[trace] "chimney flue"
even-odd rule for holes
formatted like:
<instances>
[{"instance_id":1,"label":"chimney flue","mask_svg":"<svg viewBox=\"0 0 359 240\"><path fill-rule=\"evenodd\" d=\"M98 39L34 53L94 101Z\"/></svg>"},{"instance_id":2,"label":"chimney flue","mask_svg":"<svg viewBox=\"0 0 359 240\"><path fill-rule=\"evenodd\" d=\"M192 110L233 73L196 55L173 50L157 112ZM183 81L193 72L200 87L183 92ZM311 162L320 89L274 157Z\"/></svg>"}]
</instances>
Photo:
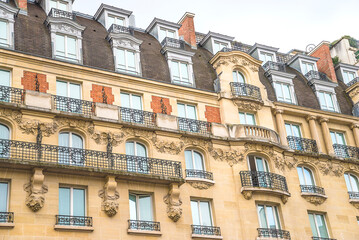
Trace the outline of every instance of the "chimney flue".
<instances>
[{"instance_id":1,"label":"chimney flue","mask_svg":"<svg viewBox=\"0 0 359 240\"><path fill-rule=\"evenodd\" d=\"M194 23L194 18L195 14L187 12L183 15L183 16L178 23L182 25L178 32L179 32L179 36L182 36L184 40L194 48L196 48L197 47L196 42L196 37Z\"/></svg>"},{"instance_id":2,"label":"chimney flue","mask_svg":"<svg viewBox=\"0 0 359 240\"><path fill-rule=\"evenodd\" d=\"M27 0L15 0L16 5L20 10L19 14L20 13L26 15L27 15Z\"/></svg>"}]
</instances>

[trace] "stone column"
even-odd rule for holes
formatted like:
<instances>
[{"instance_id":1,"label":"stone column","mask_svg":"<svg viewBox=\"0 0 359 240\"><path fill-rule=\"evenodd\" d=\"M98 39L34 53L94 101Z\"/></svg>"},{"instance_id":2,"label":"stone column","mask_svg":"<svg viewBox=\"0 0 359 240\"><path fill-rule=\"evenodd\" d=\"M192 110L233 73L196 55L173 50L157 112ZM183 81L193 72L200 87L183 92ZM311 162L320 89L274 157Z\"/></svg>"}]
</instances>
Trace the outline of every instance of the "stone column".
<instances>
[{"instance_id":1,"label":"stone column","mask_svg":"<svg viewBox=\"0 0 359 240\"><path fill-rule=\"evenodd\" d=\"M357 148L359 148L359 124L357 123L353 123L351 126L351 128L353 132L355 143Z\"/></svg>"},{"instance_id":2,"label":"stone column","mask_svg":"<svg viewBox=\"0 0 359 240\"><path fill-rule=\"evenodd\" d=\"M335 155L333 145L330 134L329 128L327 122L329 122L329 119L327 118L321 118L320 121L322 128L323 135L327 151L327 153L330 155Z\"/></svg>"},{"instance_id":3,"label":"stone column","mask_svg":"<svg viewBox=\"0 0 359 240\"><path fill-rule=\"evenodd\" d=\"M316 125L316 121L317 117L312 115L308 115L306 119L309 123L310 130L312 139L316 141L318 149L318 152L320 153L324 152L322 150L321 142L318 133Z\"/></svg>"},{"instance_id":4,"label":"stone column","mask_svg":"<svg viewBox=\"0 0 359 240\"><path fill-rule=\"evenodd\" d=\"M282 145L287 146L288 146L288 144L286 136L285 124L283 118L282 113L283 115L283 110L277 109L274 112L275 117L276 115L276 120L277 128L280 139Z\"/></svg>"}]
</instances>

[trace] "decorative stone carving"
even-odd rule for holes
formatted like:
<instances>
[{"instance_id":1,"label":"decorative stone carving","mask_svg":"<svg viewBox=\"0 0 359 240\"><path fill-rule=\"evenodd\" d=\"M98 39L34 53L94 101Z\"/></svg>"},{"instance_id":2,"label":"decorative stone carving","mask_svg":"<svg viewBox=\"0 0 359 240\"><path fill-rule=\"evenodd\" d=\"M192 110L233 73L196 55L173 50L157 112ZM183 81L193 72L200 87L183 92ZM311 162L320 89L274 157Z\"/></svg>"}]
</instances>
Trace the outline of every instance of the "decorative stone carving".
<instances>
[{"instance_id":1,"label":"decorative stone carving","mask_svg":"<svg viewBox=\"0 0 359 240\"><path fill-rule=\"evenodd\" d=\"M109 139L111 140L112 146L116 146L121 143L123 142L124 134L125 133L119 132L121 133L107 132L94 132L91 136L95 141L98 144L108 144Z\"/></svg>"},{"instance_id":2,"label":"decorative stone carving","mask_svg":"<svg viewBox=\"0 0 359 240\"><path fill-rule=\"evenodd\" d=\"M179 185L177 184L172 184L171 183L169 192L163 199L164 201L167 205L167 214L169 218L176 222L181 218L182 214L182 207L181 209L182 202L180 198L180 194Z\"/></svg>"},{"instance_id":3,"label":"decorative stone carving","mask_svg":"<svg viewBox=\"0 0 359 240\"><path fill-rule=\"evenodd\" d=\"M258 72L259 70L259 65L254 63L248 59L251 56L244 56L245 53L241 54L235 53L234 55L232 52L232 56L220 57L220 58L214 66L215 69L222 65L228 66L230 62L231 63L239 66L247 66L251 70L254 72Z\"/></svg>"},{"instance_id":4,"label":"decorative stone carving","mask_svg":"<svg viewBox=\"0 0 359 240\"><path fill-rule=\"evenodd\" d=\"M256 100L243 97L237 97L233 98L233 100L234 103L239 109L253 111L257 111L261 109L263 107L264 103L264 102L260 100Z\"/></svg>"},{"instance_id":5,"label":"decorative stone carving","mask_svg":"<svg viewBox=\"0 0 359 240\"><path fill-rule=\"evenodd\" d=\"M215 160L222 161L226 161L231 167L235 164L237 164L242 161L243 161L244 157L244 155L238 151L236 150L231 150L227 151L221 150L223 149L209 147L209 150L211 155Z\"/></svg>"},{"instance_id":6,"label":"decorative stone carving","mask_svg":"<svg viewBox=\"0 0 359 240\"><path fill-rule=\"evenodd\" d=\"M317 206L318 205L322 205L320 204L324 203L327 198L325 196L317 194L302 194L302 197L305 199L309 202Z\"/></svg>"},{"instance_id":7,"label":"decorative stone carving","mask_svg":"<svg viewBox=\"0 0 359 240\"><path fill-rule=\"evenodd\" d=\"M323 174L325 175L329 175L340 177L344 174L344 170L345 170L342 164L334 162L333 160L321 159L315 163Z\"/></svg>"},{"instance_id":8,"label":"decorative stone carving","mask_svg":"<svg viewBox=\"0 0 359 240\"><path fill-rule=\"evenodd\" d=\"M252 197L253 192L248 190L244 190L243 192L242 190L242 193L244 197L246 200L250 200Z\"/></svg>"},{"instance_id":9,"label":"decorative stone carving","mask_svg":"<svg viewBox=\"0 0 359 240\"><path fill-rule=\"evenodd\" d=\"M102 203L102 208L109 217L111 217L117 214L119 206L118 198L120 197L118 191L116 190L117 186L117 183L114 176L108 176L106 179L106 183L103 189L99 191L98 195L102 198L103 202Z\"/></svg>"},{"instance_id":10,"label":"decorative stone carving","mask_svg":"<svg viewBox=\"0 0 359 240\"><path fill-rule=\"evenodd\" d=\"M288 197L290 197L286 195L282 195L281 198L283 204L286 204L288 200Z\"/></svg>"},{"instance_id":11,"label":"decorative stone carving","mask_svg":"<svg viewBox=\"0 0 359 240\"><path fill-rule=\"evenodd\" d=\"M186 180L186 182L187 182L194 188L201 190L206 190L210 188L210 187L214 185L214 184L213 180L212 182L208 181L192 180Z\"/></svg>"},{"instance_id":12,"label":"decorative stone carving","mask_svg":"<svg viewBox=\"0 0 359 240\"><path fill-rule=\"evenodd\" d=\"M164 153L168 153L173 155L177 155L182 151L184 147L184 143L183 142L179 142L167 141L159 140L156 138L154 142L154 146L156 147L159 152Z\"/></svg>"},{"instance_id":13,"label":"decorative stone carving","mask_svg":"<svg viewBox=\"0 0 359 240\"><path fill-rule=\"evenodd\" d=\"M45 197L44 195L48 192L48 188L47 186L43 184L44 180L44 176L42 172L42 169L38 168L35 168L32 176L30 182L24 185L24 189L28 194L25 201L26 205L33 211L36 212L40 210L44 205L45 201Z\"/></svg>"},{"instance_id":14,"label":"decorative stone carving","mask_svg":"<svg viewBox=\"0 0 359 240\"><path fill-rule=\"evenodd\" d=\"M350 201L350 202L355 208L359 209L359 202L357 201Z\"/></svg>"}]
</instances>

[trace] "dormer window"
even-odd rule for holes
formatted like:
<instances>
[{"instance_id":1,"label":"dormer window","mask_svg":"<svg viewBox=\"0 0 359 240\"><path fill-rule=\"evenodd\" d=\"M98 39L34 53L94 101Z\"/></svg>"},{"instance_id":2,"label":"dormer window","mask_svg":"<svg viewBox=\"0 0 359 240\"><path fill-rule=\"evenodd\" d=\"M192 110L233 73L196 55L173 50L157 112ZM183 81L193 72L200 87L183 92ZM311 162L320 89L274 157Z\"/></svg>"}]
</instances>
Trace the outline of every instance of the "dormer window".
<instances>
[{"instance_id":1,"label":"dormer window","mask_svg":"<svg viewBox=\"0 0 359 240\"><path fill-rule=\"evenodd\" d=\"M305 75L306 74L310 71L316 71L315 64L310 62L304 61L302 61L301 64L302 73Z\"/></svg>"},{"instance_id":2,"label":"dormer window","mask_svg":"<svg viewBox=\"0 0 359 240\"><path fill-rule=\"evenodd\" d=\"M109 27L113 24L119 25L121 26L125 26L125 19L122 17L115 16L110 14L108 14L107 21Z\"/></svg>"},{"instance_id":3,"label":"dormer window","mask_svg":"<svg viewBox=\"0 0 359 240\"><path fill-rule=\"evenodd\" d=\"M291 103L295 103L295 98L293 86L291 84L280 82L274 82L274 86L276 94L277 100L281 102Z\"/></svg>"},{"instance_id":4,"label":"dormer window","mask_svg":"<svg viewBox=\"0 0 359 240\"><path fill-rule=\"evenodd\" d=\"M182 25L175 23L156 18L154 18L154 19L147 28L146 31L148 33L155 37L161 44L162 42L166 37L174 39L178 39L178 31Z\"/></svg>"},{"instance_id":5,"label":"dormer window","mask_svg":"<svg viewBox=\"0 0 359 240\"><path fill-rule=\"evenodd\" d=\"M276 48L260 44L257 43L252 46L252 48L247 52L253 57L262 61L262 65L269 61L272 62L277 62L276 59L276 54L279 49L280 48Z\"/></svg>"},{"instance_id":6,"label":"dormer window","mask_svg":"<svg viewBox=\"0 0 359 240\"><path fill-rule=\"evenodd\" d=\"M227 36L222 34L212 32L208 32L208 34L203 38L199 44L214 54L215 54L220 51L224 48L229 48L231 45L231 43L234 39L234 37Z\"/></svg>"},{"instance_id":7,"label":"dormer window","mask_svg":"<svg viewBox=\"0 0 359 240\"><path fill-rule=\"evenodd\" d=\"M336 102L336 99L333 94L329 92L319 91L318 94L318 96L321 108L323 110L335 112L337 112L336 105L334 102Z\"/></svg>"},{"instance_id":8,"label":"dormer window","mask_svg":"<svg viewBox=\"0 0 359 240\"><path fill-rule=\"evenodd\" d=\"M214 52L218 52L222 50L224 48L228 48L228 44L226 43L221 42L217 41L214 41L214 48L213 46Z\"/></svg>"},{"instance_id":9,"label":"dormer window","mask_svg":"<svg viewBox=\"0 0 359 240\"><path fill-rule=\"evenodd\" d=\"M116 71L129 73L136 74L140 71L137 70L136 63L136 55L135 51L133 51L125 49L115 49L116 63Z\"/></svg>"},{"instance_id":10,"label":"dormer window","mask_svg":"<svg viewBox=\"0 0 359 240\"><path fill-rule=\"evenodd\" d=\"M259 51L259 60L260 60L264 63L268 62L269 61L274 62L274 54L272 53L267 52L263 51Z\"/></svg>"},{"instance_id":11,"label":"dormer window","mask_svg":"<svg viewBox=\"0 0 359 240\"><path fill-rule=\"evenodd\" d=\"M192 85L192 84L190 80L188 65L187 63L171 60L171 69L172 81L175 83L183 84L188 85Z\"/></svg>"},{"instance_id":12,"label":"dormer window","mask_svg":"<svg viewBox=\"0 0 359 240\"><path fill-rule=\"evenodd\" d=\"M55 49L55 58L78 62L78 58L77 53L78 53L77 46L77 39L74 37L69 36L65 35L56 34Z\"/></svg>"},{"instance_id":13,"label":"dormer window","mask_svg":"<svg viewBox=\"0 0 359 240\"><path fill-rule=\"evenodd\" d=\"M134 17L132 14L132 12L124 9L119 8L104 4L101 4L99 8L94 16L94 19L103 25L107 30L114 24L120 26L126 27L130 27L130 26L134 27Z\"/></svg>"},{"instance_id":14,"label":"dormer window","mask_svg":"<svg viewBox=\"0 0 359 240\"><path fill-rule=\"evenodd\" d=\"M4 20L0 20L0 46L4 47L8 47L9 45L9 24Z\"/></svg>"},{"instance_id":15,"label":"dormer window","mask_svg":"<svg viewBox=\"0 0 359 240\"><path fill-rule=\"evenodd\" d=\"M0 47L11 48L15 47L14 46L14 30L15 14L19 11L15 8L10 6L11 5L5 4L0 2Z\"/></svg>"},{"instance_id":16,"label":"dormer window","mask_svg":"<svg viewBox=\"0 0 359 240\"><path fill-rule=\"evenodd\" d=\"M161 43L163 39L167 37L172 38L176 38L176 32L174 30L166 29L167 28L160 27L159 36L159 40Z\"/></svg>"},{"instance_id":17,"label":"dormer window","mask_svg":"<svg viewBox=\"0 0 359 240\"><path fill-rule=\"evenodd\" d=\"M56 8L54 9L59 9L65 11L69 11L68 7L68 3L63 1L55 0L49 0L49 9Z\"/></svg>"},{"instance_id":18,"label":"dormer window","mask_svg":"<svg viewBox=\"0 0 359 240\"><path fill-rule=\"evenodd\" d=\"M357 76L356 72L352 71L343 70L343 79L345 84L346 82L346 84L353 80L353 79L357 77Z\"/></svg>"}]
</instances>

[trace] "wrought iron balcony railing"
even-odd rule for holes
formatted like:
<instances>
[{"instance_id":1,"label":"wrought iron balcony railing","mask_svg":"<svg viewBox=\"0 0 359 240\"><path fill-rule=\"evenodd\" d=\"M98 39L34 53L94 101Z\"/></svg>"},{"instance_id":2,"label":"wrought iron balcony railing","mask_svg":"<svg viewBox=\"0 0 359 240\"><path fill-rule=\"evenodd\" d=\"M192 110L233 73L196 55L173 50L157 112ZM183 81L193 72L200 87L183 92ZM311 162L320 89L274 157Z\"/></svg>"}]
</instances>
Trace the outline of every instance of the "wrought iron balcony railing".
<instances>
[{"instance_id":1,"label":"wrought iron balcony railing","mask_svg":"<svg viewBox=\"0 0 359 240\"><path fill-rule=\"evenodd\" d=\"M201 235L208 235L217 236L221 236L221 231L219 227L210 226L192 225L191 224L192 230L192 234Z\"/></svg>"},{"instance_id":2,"label":"wrought iron balcony railing","mask_svg":"<svg viewBox=\"0 0 359 240\"><path fill-rule=\"evenodd\" d=\"M312 237L312 240L335 240L337 239L330 238L316 237Z\"/></svg>"},{"instance_id":3,"label":"wrought iron balcony railing","mask_svg":"<svg viewBox=\"0 0 359 240\"><path fill-rule=\"evenodd\" d=\"M355 199L359 200L359 192L348 192L349 196L349 199Z\"/></svg>"},{"instance_id":4,"label":"wrought iron balcony railing","mask_svg":"<svg viewBox=\"0 0 359 240\"><path fill-rule=\"evenodd\" d=\"M135 230L153 231L160 231L160 222L147 221L133 220L128 220L128 229Z\"/></svg>"},{"instance_id":5,"label":"wrought iron balcony railing","mask_svg":"<svg viewBox=\"0 0 359 240\"><path fill-rule=\"evenodd\" d=\"M75 21L76 19L76 15L74 13L66 11L60 10L61 9L52 8L49 13L50 18L51 17L58 18L65 18L70 19Z\"/></svg>"},{"instance_id":6,"label":"wrought iron balcony railing","mask_svg":"<svg viewBox=\"0 0 359 240\"><path fill-rule=\"evenodd\" d=\"M165 37L161 43L162 47L169 47L173 48L184 49L184 41L181 40L168 37L166 37L166 39Z\"/></svg>"},{"instance_id":7,"label":"wrought iron balcony railing","mask_svg":"<svg viewBox=\"0 0 359 240\"><path fill-rule=\"evenodd\" d=\"M23 104L24 102L24 94L26 92L22 89L4 86L0 86L0 102L6 102L19 104Z\"/></svg>"},{"instance_id":8,"label":"wrought iron balcony railing","mask_svg":"<svg viewBox=\"0 0 359 240\"><path fill-rule=\"evenodd\" d=\"M312 153L318 153L318 147L316 141L312 139L309 139L292 136L287 136L287 138L288 144L291 149L305 152Z\"/></svg>"},{"instance_id":9,"label":"wrought iron balcony railing","mask_svg":"<svg viewBox=\"0 0 359 240\"><path fill-rule=\"evenodd\" d=\"M260 88L257 87L249 84L236 82L232 82L230 83L232 95L234 97L249 97L259 100L263 99L261 97Z\"/></svg>"},{"instance_id":10,"label":"wrought iron balcony railing","mask_svg":"<svg viewBox=\"0 0 359 240\"><path fill-rule=\"evenodd\" d=\"M275 190L277 190L289 193L287 184L286 179L285 177L280 175L268 172L258 171L241 171L240 174L242 187L257 187L270 189Z\"/></svg>"},{"instance_id":11,"label":"wrought iron balcony railing","mask_svg":"<svg viewBox=\"0 0 359 240\"><path fill-rule=\"evenodd\" d=\"M104 152L77 148L73 148L51 145L24 142L0 139L0 159L16 160L22 162L26 162L30 163L37 162L55 165L61 165L72 166L95 169L113 170L116 171L130 173L137 173L150 176L152 175L177 178L182 178L182 172L181 163L177 161L164 160L130 155L120 154L109 152Z\"/></svg>"},{"instance_id":12,"label":"wrought iron balcony railing","mask_svg":"<svg viewBox=\"0 0 359 240\"><path fill-rule=\"evenodd\" d=\"M113 33L121 33L133 35L134 33L134 32L133 28L131 28L115 24L112 24L108 30L108 32Z\"/></svg>"},{"instance_id":13,"label":"wrought iron balcony railing","mask_svg":"<svg viewBox=\"0 0 359 240\"><path fill-rule=\"evenodd\" d=\"M325 191L324 188L313 185L300 185L301 189L301 192L308 193L314 193L318 194L325 195Z\"/></svg>"},{"instance_id":14,"label":"wrought iron balcony railing","mask_svg":"<svg viewBox=\"0 0 359 240\"><path fill-rule=\"evenodd\" d=\"M338 157L344 158L348 158L359 159L359 148L345 145L339 144L333 144L333 146L335 153Z\"/></svg>"},{"instance_id":15,"label":"wrought iron balcony railing","mask_svg":"<svg viewBox=\"0 0 359 240\"><path fill-rule=\"evenodd\" d=\"M124 122L128 122L132 123L141 124L150 127L156 126L156 113L139 110L128 108L120 107L120 112L121 120Z\"/></svg>"},{"instance_id":16,"label":"wrought iron balcony railing","mask_svg":"<svg viewBox=\"0 0 359 240\"><path fill-rule=\"evenodd\" d=\"M305 78L306 77L308 81L315 80L330 81L325 73L324 73L317 71L312 70L310 71L309 72L305 74Z\"/></svg>"},{"instance_id":17,"label":"wrought iron balcony railing","mask_svg":"<svg viewBox=\"0 0 359 240\"><path fill-rule=\"evenodd\" d=\"M359 82L359 77L357 77L355 78L346 84L348 87L349 87L353 85L358 82Z\"/></svg>"},{"instance_id":18,"label":"wrought iron balcony railing","mask_svg":"<svg viewBox=\"0 0 359 240\"><path fill-rule=\"evenodd\" d=\"M0 212L0 223L13 223L14 221L14 213L12 212Z\"/></svg>"},{"instance_id":19,"label":"wrought iron balcony railing","mask_svg":"<svg viewBox=\"0 0 359 240\"><path fill-rule=\"evenodd\" d=\"M93 227L93 222L92 217L79 216L61 215L56 215L56 225L62 225L77 226Z\"/></svg>"},{"instance_id":20,"label":"wrought iron balcony railing","mask_svg":"<svg viewBox=\"0 0 359 240\"><path fill-rule=\"evenodd\" d=\"M267 61L263 66L263 68L266 72L270 70L274 70L284 72L286 72L286 67L284 63L280 62Z\"/></svg>"},{"instance_id":21,"label":"wrought iron balcony railing","mask_svg":"<svg viewBox=\"0 0 359 240\"><path fill-rule=\"evenodd\" d=\"M233 45L232 48L226 47L223 48L222 47L221 52L225 52L240 51L246 53L248 53L249 49L249 48L243 45Z\"/></svg>"},{"instance_id":22,"label":"wrought iron balcony railing","mask_svg":"<svg viewBox=\"0 0 359 240\"><path fill-rule=\"evenodd\" d=\"M213 173L202 170L188 169L186 169L186 177L189 178L200 178L209 180L213 180Z\"/></svg>"},{"instance_id":23,"label":"wrought iron balcony railing","mask_svg":"<svg viewBox=\"0 0 359 240\"><path fill-rule=\"evenodd\" d=\"M193 119L177 117L178 125L180 131L185 131L195 133L204 134L202 135L207 135L211 134L211 123L204 121L197 120Z\"/></svg>"},{"instance_id":24,"label":"wrought iron balcony railing","mask_svg":"<svg viewBox=\"0 0 359 240\"><path fill-rule=\"evenodd\" d=\"M278 238L283 239L289 240L291 239L290 234L290 232L285 230L278 229L266 228L258 228L258 237Z\"/></svg>"},{"instance_id":25,"label":"wrought iron balcony railing","mask_svg":"<svg viewBox=\"0 0 359 240\"><path fill-rule=\"evenodd\" d=\"M90 101L86 101L84 100L66 97L55 95L53 95L54 104L57 110L65 112L75 113L82 114L89 116L91 116L95 114L95 103Z\"/></svg>"}]
</instances>

